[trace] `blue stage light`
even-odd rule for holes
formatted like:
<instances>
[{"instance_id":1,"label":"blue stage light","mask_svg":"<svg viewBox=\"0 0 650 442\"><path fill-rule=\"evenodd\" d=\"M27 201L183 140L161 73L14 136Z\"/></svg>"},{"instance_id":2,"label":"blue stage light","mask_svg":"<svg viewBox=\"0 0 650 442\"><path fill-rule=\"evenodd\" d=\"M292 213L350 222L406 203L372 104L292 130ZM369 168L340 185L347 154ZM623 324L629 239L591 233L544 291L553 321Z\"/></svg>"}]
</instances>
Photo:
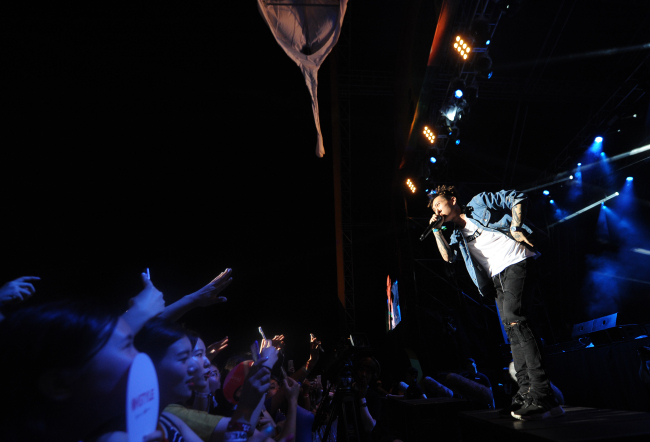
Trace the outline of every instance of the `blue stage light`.
<instances>
[{"instance_id":1,"label":"blue stage light","mask_svg":"<svg viewBox=\"0 0 650 442\"><path fill-rule=\"evenodd\" d=\"M458 138L455 143L457 144L455 145L459 145L460 144L460 140Z\"/></svg>"},{"instance_id":2,"label":"blue stage light","mask_svg":"<svg viewBox=\"0 0 650 442\"><path fill-rule=\"evenodd\" d=\"M543 193L544 195L548 195L551 193L547 190L544 190Z\"/></svg>"},{"instance_id":3,"label":"blue stage light","mask_svg":"<svg viewBox=\"0 0 650 442\"><path fill-rule=\"evenodd\" d=\"M606 153L605 155L605 152L601 152L600 155L600 156L605 157Z\"/></svg>"},{"instance_id":4,"label":"blue stage light","mask_svg":"<svg viewBox=\"0 0 650 442\"><path fill-rule=\"evenodd\" d=\"M490 71L487 76L488 80L489 79L492 77L493 73L494 72Z\"/></svg>"},{"instance_id":5,"label":"blue stage light","mask_svg":"<svg viewBox=\"0 0 650 442\"><path fill-rule=\"evenodd\" d=\"M463 94L463 91L461 89L457 89L454 94L456 98L462 98Z\"/></svg>"},{"instance_id":6,"label":"blue stage light","mask_svg":"<svg viewBox=\"0 0 650 442\"><path fill-rule=\"evenodd\" d=\"M573 180L574 178L574 176L572 175L570 175L569 179Z\"/></svg>"},{"instance_id":7,"label":"blue stage light","mask_svg":"<svg viewBox=\"0 0 650 442\"><path fill-rule=\"evenodd\" d=\"M487 40L486 43L486 45L489 45L490 44L490 40Z\"/></svg>"},{"instance_id":8,"label":"blue stage light","mask_svg":"<svg viewBox=\"0 0 650 442\"><path fill-rule=\"evenodd\" d=\"M577 166L581 166L583 164L581 163L577 163Z\"/></svg>"},{"instance_id":9,"label":"blue stage light","mask_svg":"<svg viewBox=\"0 0 650 442\"><path fill-rule=\"evenodd\" d=\"M626 180L627 182L631 182L633 181L633 177L627 177Z\"/></svg>"},{"instance_id":10,"label":"blue stage light","mask_svg":"<svg viewBox=\"0 0 650 442\"><path fill-rule=\"evenodd\" d=\"M432 156L431 158L430 156L430 162L432 163L436 163L437 159L436 158Z\"/></svg>"},{"instance_id":11,"label":"blue stage light","mask_svg":"<svg viewBox=\"0 0 650 442\"><path fill-rule=\"evenodd\" d=\"M549 202L552 204L554 204L555 203L553 199L552 198Z\"/></svg>"},{"instance_id":12,"label":"blue stage light","mask_svg":"<svg viewBox=\"0 0 650 442\"><path fill-rule=\"evenodd\" d=\"M596 137L594 141L597 143L601 143L603 140L603 138L599 136L597 137Z\"/></svg>"}]
</instances>

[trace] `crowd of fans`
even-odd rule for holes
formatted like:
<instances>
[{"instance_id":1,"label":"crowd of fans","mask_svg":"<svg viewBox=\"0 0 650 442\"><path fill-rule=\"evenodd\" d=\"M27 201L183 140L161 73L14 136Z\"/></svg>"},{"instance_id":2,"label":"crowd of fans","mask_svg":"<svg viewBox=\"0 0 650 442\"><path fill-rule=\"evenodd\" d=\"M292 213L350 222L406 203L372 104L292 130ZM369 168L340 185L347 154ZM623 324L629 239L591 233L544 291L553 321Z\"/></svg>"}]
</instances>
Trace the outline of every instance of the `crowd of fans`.
<instances>
[{"instance_id":1,"label":"crowd of fans","mask_svg":"<svg viewBox=\"0 0 650 442\"><path fill-rule=\"evenodd\" d=\"M141 274L144 290L130 300L127 311L119 316L89 301L23 302L20 307L7 310L0 323L0 340L3 355L16 363L4 362L4 402L10 405L0 437L4 441L60 441L109 442L129 440L125 409L127 376L132 362L140 352L149 355L157 374L160 398L158 425L142 441L212 441L293 441L336 440L343 431L354 432L359 440L395 440L386 403L392 400L462 397L484 408L495 408L491 382L477 370L474 360L469 358L465 371L421 378L417 369L410 367L388 392L381 386L379 361L369 356L357 357L337 372L330 383L316 373L325 373L324 367L317 366L322 349L320 341L311 335L309 359L297 368L283 357L285 337L280 335L254 343L248 351L231 357L219 367L217 357L228 345L228 338L207 345L199 331L189 329L177 321L189 310L227 301L221 294L232 280L229 268L204 287L166 307L162 294L145 273ZM21 303L34 295L37 277L22 277L0 287L0 305ZM352 411L350 419L336 419Z\"/></svg>"}]
</instances>

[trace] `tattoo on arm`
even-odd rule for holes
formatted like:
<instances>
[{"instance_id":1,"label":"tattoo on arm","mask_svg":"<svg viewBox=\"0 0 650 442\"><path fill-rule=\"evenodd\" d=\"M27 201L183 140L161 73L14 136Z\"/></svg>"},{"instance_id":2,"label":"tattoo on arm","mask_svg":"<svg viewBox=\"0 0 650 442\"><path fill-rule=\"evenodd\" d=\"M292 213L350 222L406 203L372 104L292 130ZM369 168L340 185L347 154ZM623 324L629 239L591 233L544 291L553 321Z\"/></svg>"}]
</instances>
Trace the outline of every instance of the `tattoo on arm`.
<instances>
[{"instance_id":1,"label":"tattoo on arm","mask_svg":"<svg viewBox=\"0 0 650 442\"><path fill-rule=\"evenodd\" d=\"M441 232L435 232L434 234L438 247L443 259L448 262L450 261L451 249Z\"/></svg>"},{"instance_id":2,"label":"tattoo on arm","mask_svg":"<svg viewBox=\"0 0 650 442\"><path fill-rule=\"evenodd\" d=\"M517 227L521 226L526 215L526 208L520 203L516 205L515 205L512 210L512 225Z\"/></svg>"}]
</instances>

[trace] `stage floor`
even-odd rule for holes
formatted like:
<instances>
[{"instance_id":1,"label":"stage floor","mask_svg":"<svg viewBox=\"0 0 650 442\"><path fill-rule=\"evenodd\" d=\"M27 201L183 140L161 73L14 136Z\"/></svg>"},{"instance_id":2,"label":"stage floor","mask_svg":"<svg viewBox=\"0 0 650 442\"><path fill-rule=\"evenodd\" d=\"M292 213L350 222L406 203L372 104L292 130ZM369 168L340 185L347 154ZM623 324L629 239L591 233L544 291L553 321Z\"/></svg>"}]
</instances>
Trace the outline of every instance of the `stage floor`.
<instances>
[{"instance_id":1,"label":"stage floor","mask_svg":"<svg viewBox=\"0 0 650 442\"><path fill-rule=\"evenodd\" d=\"M515 419L500 417L495 410L479 411L465 411L460 413L460 425L463 442L495 440L531 441L650 441L650 413L631 411L564 406L565 415L559 417L535 421L520 421Z\"/></svg>"}]
</instances>

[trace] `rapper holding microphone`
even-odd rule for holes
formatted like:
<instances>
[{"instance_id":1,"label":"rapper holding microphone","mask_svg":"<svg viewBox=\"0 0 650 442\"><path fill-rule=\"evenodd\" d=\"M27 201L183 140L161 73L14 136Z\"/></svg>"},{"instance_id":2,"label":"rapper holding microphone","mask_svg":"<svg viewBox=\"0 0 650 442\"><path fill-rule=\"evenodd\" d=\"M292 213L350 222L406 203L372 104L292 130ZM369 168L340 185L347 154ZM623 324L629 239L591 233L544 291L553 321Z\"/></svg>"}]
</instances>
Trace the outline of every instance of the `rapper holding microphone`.
<instances>
[{"instance_id":1,"label":"rapper holding microphone","mask_svg":"<svg viewBox=\"0 0 650 442\"><path fill-rule=\"evenodd\" d=\"M443 259L450 264L457 258L460 251L469 274L483 297L491 291L491 285L496 289L496 302L503 325L509 339L519 388L510 406L500 411L501 415L514 417L521 420L541 419L563 415L564 411L555 400L544 366L538 340L530 329L525 305L535 287L533 281L533 271L534 261L539 255L528 238L532 231L525 223L527 197L524 193L504 190L496 193L479 193L465 206L460 206L458 194L454 186L441 185L429 195L429 206L434 212L430 226ZM443 236L442 223L453 223L453 229L449 243Z\"/></svg>"}]
</instances>

